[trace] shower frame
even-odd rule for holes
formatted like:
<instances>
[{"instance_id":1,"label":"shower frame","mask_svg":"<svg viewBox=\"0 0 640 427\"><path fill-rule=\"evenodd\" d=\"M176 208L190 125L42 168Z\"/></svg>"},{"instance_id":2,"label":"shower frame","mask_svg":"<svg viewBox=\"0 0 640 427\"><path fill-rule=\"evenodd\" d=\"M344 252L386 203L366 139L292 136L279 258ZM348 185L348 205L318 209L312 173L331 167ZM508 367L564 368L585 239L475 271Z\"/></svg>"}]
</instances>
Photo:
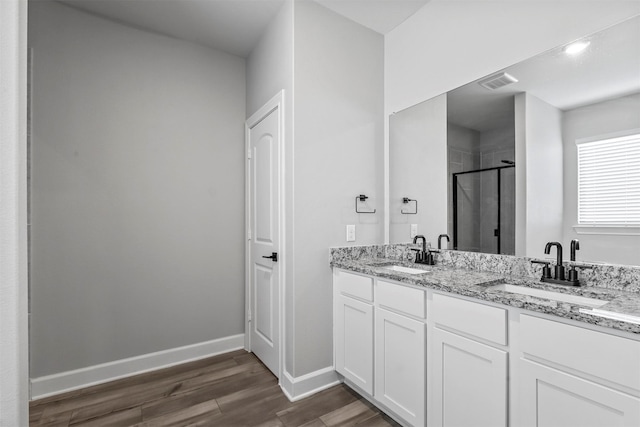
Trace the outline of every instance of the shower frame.
<instances>
[{"instance_id":1,"label":"shower frame","mask_svg":"<svg viewBox=\"0 0 640 427\"><path fill-rule=\"evenodd\" d=\"M457 191L458 175L477 173L496 170L497 172L497 228L498 232L497 247L497 253L500 254L501 246L501 231L500 227L501 223L501 169L515 168L515 164L511 164L509 165L492 167L454 173L452 173L452 193L453 215L453 247L456 251L458 248L458 208Z\"/></svg>"}]
</instances>

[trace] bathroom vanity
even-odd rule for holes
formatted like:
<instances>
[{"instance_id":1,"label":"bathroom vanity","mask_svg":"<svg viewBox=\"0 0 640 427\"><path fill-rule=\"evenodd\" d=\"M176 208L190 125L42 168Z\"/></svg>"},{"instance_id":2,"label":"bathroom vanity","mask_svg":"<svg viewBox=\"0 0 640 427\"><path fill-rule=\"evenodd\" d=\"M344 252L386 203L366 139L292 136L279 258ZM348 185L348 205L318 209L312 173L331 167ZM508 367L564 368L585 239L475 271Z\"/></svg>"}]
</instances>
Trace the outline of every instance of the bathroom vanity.
<instances>
[{"instance_id":1,"label":"bathroom vanity","mask_svg":"<svg viewBox=\"0 0 640 427\"><path fill-rule=\"evenodd\" d=\"M334 357L336 371L344 377L345 382L403 424L413 426L567 426L640 425L640 313L640 292L591 286L576 288L543 285L521 274L531 262L514 257L494 256L489 263L499 272L459 267L446 263L434 266L421 266L408 262L400 245L386 245L396 249L356 254L359 249L332 249L334 308ZM439 254L441 263L448 256L464 256L464 253ZM534 291L522 294L511 292L521 288ZM592 313L618 313L604 317ZM504 288L505 282L518 288ZM538 274L533 266L528 273Z\"/></svg>"}]
</instances>

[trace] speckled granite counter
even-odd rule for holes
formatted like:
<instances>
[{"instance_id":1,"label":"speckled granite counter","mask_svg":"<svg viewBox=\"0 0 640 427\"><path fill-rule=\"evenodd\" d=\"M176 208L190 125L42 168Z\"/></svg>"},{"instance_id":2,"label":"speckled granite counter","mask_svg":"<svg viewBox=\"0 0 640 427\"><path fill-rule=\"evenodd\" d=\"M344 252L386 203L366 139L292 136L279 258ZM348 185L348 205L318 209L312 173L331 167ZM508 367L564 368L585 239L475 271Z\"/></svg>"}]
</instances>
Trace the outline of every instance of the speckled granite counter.
<instances>
[{"instance_id":1,"label":"speckled granite counter","mask_svg":"<svg viewBox=\"0 0 640 427\"><path fill-rule=\"evenodd\" d=\"M331 248L330 266L412 285L425 287L527 310L543 313L640 335L640 273L640 269L623 268L623 280L616 282L616 277L608 275L602 280L602 273L596 270L591 275L601 278L599 282L585 280L586 284L579 288L541 283L536 278L540 278L540 269L529 259L496 255L461 253L454 251L444 251L438 255L438 266L419 265L407 260L413 255L409 250L412 245L378 245L362 247ZM583 305L492 289L493 285L505 283L608 301L605 305L596 309ZM424 274L410 274L398 272L383 267L391 264L426 270ZM483 260L480 264L469 261L474 256ZM602 266L610 271L617 266Z\"/></svg>"}]
</instances>

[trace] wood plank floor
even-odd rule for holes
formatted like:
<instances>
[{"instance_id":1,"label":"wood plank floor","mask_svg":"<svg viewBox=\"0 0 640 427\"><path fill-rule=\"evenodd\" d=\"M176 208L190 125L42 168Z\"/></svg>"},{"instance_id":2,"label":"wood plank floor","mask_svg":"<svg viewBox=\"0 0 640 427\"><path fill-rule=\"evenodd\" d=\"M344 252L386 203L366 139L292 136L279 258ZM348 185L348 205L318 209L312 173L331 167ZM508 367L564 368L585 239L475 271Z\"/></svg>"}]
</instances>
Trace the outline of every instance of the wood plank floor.
<instances>
[{"instance_id":1,"label":"wood plank floor","mask_svg":"<svg viewBox=\"0 0 640 427\"><path fill-rule=\"evenodd\" d=\"M251 426L270 427L379 426L399 426L395 422L374 407L345 385L336 386L297 402L289 402L277 384L276 378L253 354L240 350L209 358L34 401L30 402L30 426L98 427L115 426L215 426L232 427Z\"/></svg>"}]
</instances>

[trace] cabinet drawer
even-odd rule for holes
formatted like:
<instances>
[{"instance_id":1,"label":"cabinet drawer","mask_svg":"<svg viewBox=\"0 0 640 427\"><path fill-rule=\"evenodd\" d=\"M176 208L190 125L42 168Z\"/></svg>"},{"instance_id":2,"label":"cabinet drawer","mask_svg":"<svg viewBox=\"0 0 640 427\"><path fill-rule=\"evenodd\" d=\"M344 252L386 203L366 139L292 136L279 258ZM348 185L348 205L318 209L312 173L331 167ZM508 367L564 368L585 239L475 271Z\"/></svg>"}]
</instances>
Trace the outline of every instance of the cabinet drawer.
<instances>
[{"instance_id":1,"label":"cabinet drawer","mask_svg":"<svg viewBox=\"0 0 640 427\"><path fill-rule=\"evenodd\" d=\"M338 291L342 294L358 298L369 302L373 302L373 278L350 273L335 269L334 272L334 285Z\"/></svg>"},{"instance_id":2,"label":"cabinet drawer","mask_svg":"<svg viewBox=\"0 0 640 427\"><path fill-rule=\"evenodd\" d=\"M434 322L438 325L445 326L477 337L498 344L503 345L507 345L507 310L461 299L434 293L433 296L433 304L431 308L433 315Z\"/></svg>"},{"instance_id":3,"label":"cabinet drawer","mask_svg":"<svg viewBox=\"0 0 640 427\"><path fill-rule=\"evenodd\" d=\"M521 348L525 358L529 355L568 367L575 370L640 391L640 341L620 337L575 326L527 315L520 315L520 326Z\"/></svg>"},{"instance_id":4,"label":"cabinet drawer","mask_svg":"<svg viewBox=\"0 0 640 427\"><path fill-rule=\"evenodd\" d=\"M382 280L377 280L376 300L379 306L398 312L424 319L426 316L426 299L424 290L412 288L389 282Z\"/></svg>"}]
</instances>

